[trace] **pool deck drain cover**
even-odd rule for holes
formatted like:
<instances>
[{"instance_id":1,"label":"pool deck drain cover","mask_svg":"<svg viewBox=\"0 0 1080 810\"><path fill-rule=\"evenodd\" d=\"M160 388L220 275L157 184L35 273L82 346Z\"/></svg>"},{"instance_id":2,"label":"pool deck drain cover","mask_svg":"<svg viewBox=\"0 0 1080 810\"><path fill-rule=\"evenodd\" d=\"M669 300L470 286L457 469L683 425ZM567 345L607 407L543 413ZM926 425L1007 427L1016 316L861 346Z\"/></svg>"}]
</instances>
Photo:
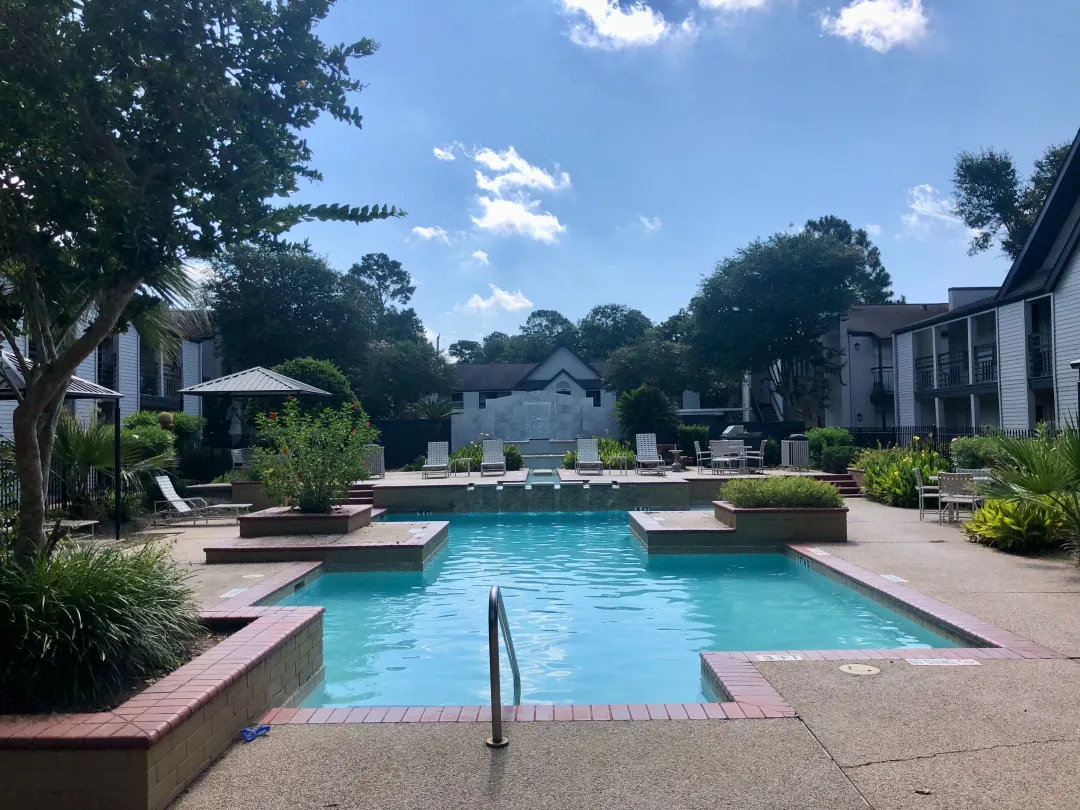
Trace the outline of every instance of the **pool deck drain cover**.
<instances>
[{"instance_id":1,"label":"pool deck drain cover","mask_svg":"<svg viewBox=\"0 0 1080 810\"><path fill-rule=\"evenodd\" d=\"M863 676L875 675L880 673L881 669L869 665L852 663L839 666L839 670L848 674Z\"/></svg>"}]
</instances>

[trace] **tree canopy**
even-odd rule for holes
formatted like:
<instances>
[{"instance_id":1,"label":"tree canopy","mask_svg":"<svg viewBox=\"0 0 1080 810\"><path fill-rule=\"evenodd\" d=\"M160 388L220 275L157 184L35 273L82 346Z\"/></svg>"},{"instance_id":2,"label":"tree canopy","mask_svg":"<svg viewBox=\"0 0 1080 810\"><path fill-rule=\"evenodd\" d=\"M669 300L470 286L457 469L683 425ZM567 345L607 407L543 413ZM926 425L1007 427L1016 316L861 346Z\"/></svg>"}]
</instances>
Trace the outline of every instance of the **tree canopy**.
<instances>
[{"instance_id":1,"label":"tree canopy","mask_svg":"<svg viewBox=\"0 0 1080 810\"><path fill-rule=\"evenodd\" d=\"M450 357L460 364L482 364L486 362L483 344L476 341L465 340L458 341L450 345L447 350Z\"/></svg>"},{"instance_id":2,"label":"tree canopy","mask_svg":"<svg viewBox=\"0 0 1080 810\"><path fill-rule=\"evenodd\" d=\"M703 282L689 309L694 322L690 344L702 368L716 381L738 382L748 370L771 369L779 393L805 420L815 422L819 411L828 404L825 374L836 369L839 357L820 340L855 301L865 276L866 255L859 247L806 230L796 234L778 233L766 240L756 240L721 262Z\"/></svg>"},{"instance_id":3,"label":"tree canopy","mask_svg":"<svg viewBox=\"0 0 1080 810\"><path fill-rule=\"evenodd\" d=\"M809 220L804 227L807 232L821 238L832 238L857 250L862 257L862 268L852 282L856 304L875 304L888 303L892 298L891 277L882 264L879 249L872 243L866 230L853 228L849 222L836 216L828 215L815 220Z\"/></svg>"},{"instance_id":4,"label":"tree canopy","mask_svg":"<svg viewBox=\"0 0 1080 810\"><path fill-rule=\"evenodd\" d=\"M592 361L602 361L607 359L611 353L621 348L629 346L641 339L652 326L650 319L638 310L619 304L606 304L594 307L577 325L577 346L582 355Z\"/></svg>"},{"instance_id":5,"label":"tree canopy","mask_svg":"<svg viewBox=\"0 0 1080 810\"><path fill-rule=\"evenodd\" d=\"M1029 177L1022 179L1013 157L1008 151L985 148L977 152L961 151L956 158L953 178L956 198L956 210L967 226L975 231L969 244L969 255L975 255L989 249L996 243L1003 254L1014 261L1021 251L1070 149L1071 143L1050 145L1036 161Z\"/></svg>"},{"instance_id":6,"label":"tree canopy","mask_svg":"<svg viewBox=\"0 0 1080 810\"><path fill-rule=\"evenodd\" d=\"M135 0L6 0L0 9L0 286L3 292L0 330L27 380L13 418L15 452L20 486L20 508L16 555L25 558L44 545L44 484L64 392L75 368L130 314L129 307L139 293L176 302L191 292L183 262L212 256L220 249L243 241L268 242L299 222L315 219L366 222L400 214L387 206L280 204L305 180L320 180L304 131L324 113L359 128L362 114L350 101L362 86L349 72L354 60L374 54L378 45L370 39L330 46L313 32L332 6L332 0L272 4L248 0L158 0L151 9ZM38 361L31 370L24 359L24 329Z\"/></svg>"},{"instance_id":7,"label":"tree canopy","mask_svg":"<svg viewBox=\"0 0 1080 810\"><path fill-rule=\"evenodd\" d=\"M332 397L299 397L303 405L310 405L319 410L329 407L336 410L340 405L355 403L357 399L346 377L338 367L329 361L316 359L309 357L296 357L274 366L271 370L321 389L329 393Z\"/></svg>"},{"instance_id":8,"label":"tree canopy","mask_svg":"<svg viewBox=\"0 0 1080 810\"><path fill-rule=\"evenodd\" d=\"M634 343L614 350L607 359L604 375L604 388L619 394L645 386L657 388L670 397L678 398L684 390L691 387L687 344L667 339L657 330L651 330Z\"/></svg>"}]
</instances>

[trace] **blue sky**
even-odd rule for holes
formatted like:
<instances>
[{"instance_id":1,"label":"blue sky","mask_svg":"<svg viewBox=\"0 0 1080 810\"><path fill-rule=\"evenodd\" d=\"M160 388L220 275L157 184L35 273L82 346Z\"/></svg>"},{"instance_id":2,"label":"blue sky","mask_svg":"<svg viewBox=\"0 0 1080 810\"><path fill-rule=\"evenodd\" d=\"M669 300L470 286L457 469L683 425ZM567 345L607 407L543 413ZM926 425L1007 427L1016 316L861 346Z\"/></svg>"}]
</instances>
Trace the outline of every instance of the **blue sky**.
<instances>
[{"instance_id":1,"label":"blue sky","mask_svg":"<svg viewBox=\"0 0 1080 810\"><path fill-rule=\"evenodd\" d=\"M301 201L397 204L409 217L360 227L334 223L305 225L294 232L343 270L365 253L379 250L401 260L419 285L414 303L426 326L447 343L516 328L534 308L551 308L577 319L596 303L625 302L659 321L686 304L700 280L720 260L748 241L829 213L872 232L898 292L918 302L943 300L948 286L1000 284L1008 265L997 253L967 257L965 228L950 214L951 171L957 150L991 145L1011 150L1025 172L1047 144L1071 139L1080 125L1079 4L1071 0L831 0L724 0L652 0L645 6L611 0L397 0L381 3L341 0L320 30L333 43L369 36L382 43L376 56L358 62L355 74L369 86L355 99L366 119L362 132L326 119L306 133L325 181L301 191Z\"/></svg>"}]
</instances>

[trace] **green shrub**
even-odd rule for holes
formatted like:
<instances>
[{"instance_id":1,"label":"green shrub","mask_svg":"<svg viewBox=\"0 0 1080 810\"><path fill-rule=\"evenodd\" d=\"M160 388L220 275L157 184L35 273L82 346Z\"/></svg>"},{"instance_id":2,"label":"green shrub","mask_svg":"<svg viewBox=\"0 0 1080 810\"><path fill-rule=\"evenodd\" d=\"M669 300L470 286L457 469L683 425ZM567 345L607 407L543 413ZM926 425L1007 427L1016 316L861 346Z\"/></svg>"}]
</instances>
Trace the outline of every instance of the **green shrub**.
<instances>
[{"instance_id":1,"label":"green shrub","mask_svg":"<svg viewBox=\"0 0 1080 810\"><path fill-rule=\"evenodd\" d=\"M692 425L682 424L677 427L678 445L683 456L695 458L694 442L698 441L703 450L708 450L709 432L709 427L706 425Z\"/></svg>"},{"instance_id":2,"label":"green shrub","mask_svg":"<svg viewBox=\"0 0 1080 810\"><path fill-rule=\"evenodd\" d=\"M764 457L765 466L770 467L775 467L780 465L782 458L780 445L778 441L770 438L766 442Z\"/></svg>"},{"instance_id":3,"label":"green shrub","mask_svg":"<svg viewBox=\"0 0 1080 810\"><path fill-rule=\"evenodd\" d=\"M334 363L309 357L293 358L275 366L271 370L321 389L332 395L328 398L315 396L299 398L302 409L322 410L327 407L336 408L343 404L352 405L357 399L348 379ZM272 402L268 397L261 402L260 410L270 410L266 406ZM272 404L277 407L277 403Z\"/></svg>"},{"instance_id":4,"label":"green shrub","mask_svg":"<svg viewBox=\"0 0 1080 810\"><path fill-rule=\"evenodd\" d=\"M808 440L811 466L815 468L821 467L823 449L827 447L848 446L852 445L853 440L850 433L846 428L838 427L821 427L808 429L805 434Z\"/></svg>"},{"instance_id":5,"label":"green shrub","mask_svg":"<svg viewBox=\"0 0 1080 810\"><path fill-rule=\"evenodd\" d=\"M771 475L756 478L736 479L723 484L718 497L738 508L835 508L843 505L843 500L834 485L806 476L780 476Z\"/></svg>"},{"instance_id":6,"label":"green shrub","mask_svg":"<svg viewBox=\"0 0 1080 810\"><path fill-rule=\"evenodd\" d=\"M820 467L823 471L836 474L845 472L855 459L861 455L862 449L852 446L824 446L820 458Z\"/></svg>"},{"instance_id":7,"label":"green shrub","mask_svg":"<svg viewBox=\"0 0 1080 810\"><path fill-rule=\"evenodd\" d=\"M451 454L451 459L458 459L467 458L471 459L472 469L479 470L483 455L482 439L477 439L467 445L461 446ZM504 458L508 472L520 470L524 463L520 451L516 445L504 441Z\"/></svg>"},{"instance_id":8,"label":"green shrub","mask_svg":"<svg viewBox=\"0 0 1080 810\"><path fill-rule=\"evenodd\" d=\"M161 675L174 669L188 657L200 633L197 602L185 582L188 574L178 567L166 549L151 545L132 551L61 544L50 557L40 555L25 565L18 565L10 555L0 555L0 708L0 712L98 711L139 679Z\"/></svg>"},{"instance_id":9,"label":"green shrub","mask_svg":"<svg viewBox=\"0 0 1080 810\"><path fill-rule=\"evenodd\" d=\"M190 443L199 441L202 436L202 432L207 420L202 416L175 411L172 415L173 421L173 431L178 443Z\"/></svg>"},{"instance_id":10,"label":"green shrub","mask_svg":"<svg viewBox=\"0 0 1080 810\"><path fill-rule=\"evenodd\" d=\"M660 389L650 386L642 386L623 394L616 403L616 416L623 438L632 441L637 433L671 433L679 423L678 411L674 403Z\"/></svg>"},{"instance_id":11,"label":"green shrub","mask_svg":"<svg viewBox=\"0 0 1080 810\"><path fill-rule=\"evenodd\" d=\"M605 469L612 469L615 457L627 457L627 468L633 468L636 455L630 445L608 437L599 437L598 442L598 449L600 458ZM575 449L564 454L563 467L567 469L574 469L577 459L577 453Z\"/></svg>"},{"instance_id":12,"label":"green shrub","mask_svg":"<svg viewBox=\"0 0 1080 810\"><path fill-rule=\"evenodd\" d=\"M934 450L920 446L919 440L917 436L908 448L890 447L864 451L858 458L864 473L864 490L870 498L884 504L912 509L918 505L917 485L914 470L920 469L924 484L930 485L929 478L949 469L948 460Z\"/></svg>"},{"instance_id":13,"label":"green shrub","mask_svg":"<svg viewBox=\"0 0 1080 810\"><path fill-rule=\"evenodd\" d=\"M123 429L127 429L134 430L145 427L160 427L158 412L145 410L140 410L123 418L121 425Z\"/></svg>"},{"instance_id":14,"label":"green shrub","mask_svg":"<svg viewBox=\"0 0 1080 810\"><path fill-rule=\"evenodd\" d=\"M980 469L993 467L995 463L995 440L989 436L973 436L953 439L949 446L953 469Z\"/></svg>"},{"instance_id":15,"label":"green shrub","mask_svg":"<svg viewBox=\"0 0 1080 810\"><path fill-rule=\"evenodd\" d=\"M121 441L122 447L129 447L135 458L142 460L155 457L173 451L175 444L175 436L169 431L156 424L145 423L134 427L121 427Z\"/></svg>"},{"instance_id":16,"label":"green shrub","mask_svg":"<svg viewBox=\"0 0 1080 810\"><path fill-rule=\"evenodd\" d=\"M963 526L963 530L971 541L990 546L1005 551L1021 553L1041 551L1059 546L1062 523L1046 506L1023 500L999 500L991 499L975 512L971 520Z\"/></svg>"},{"instance_id":17,"label":"green shrub","mask_svg":"<svg viewBox=\"0 0 1080 810\"><path fill-rule=\"evenodd\" d=\"M403 472L417 472L422 471L423 467L426 463L426 457L422 455L415 458L413 461L401 466L399 470Z\"/></svg>"},{"instance_id":18,"label":"green shrub","mask_svg":"<svg viewBox=\"0 0 1080 810\"><path fill-rule=\"evenodd\" d=\"M303 513L325 513L344 500L352 483L369 478L366 447L375 441L377 435L358 403L344 404L337 410L326 409L318 414L302 411L296 399L290 398L280 412L275 411L255 417L258 434L273 450L259 448L254 453L267 494L279 503L287 498Z\"/></svg>"}]
</instances>

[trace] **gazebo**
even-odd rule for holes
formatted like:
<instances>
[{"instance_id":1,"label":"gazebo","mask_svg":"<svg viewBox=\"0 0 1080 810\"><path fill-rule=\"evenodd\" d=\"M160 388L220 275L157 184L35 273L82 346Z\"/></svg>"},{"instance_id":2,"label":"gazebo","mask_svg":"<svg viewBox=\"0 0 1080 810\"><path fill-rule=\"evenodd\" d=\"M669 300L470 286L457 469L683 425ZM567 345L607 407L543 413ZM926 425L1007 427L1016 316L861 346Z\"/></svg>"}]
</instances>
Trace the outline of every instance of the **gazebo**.
<instances>
[{"instance_id":1,"label":"gazebo","mask_svg":"<svg viewBox=\"0 0 1080 810\"><path fill-rule=\"evenodd\" d=\"M256 366L247 370L227 375L178 390L180 394L195 396L225 395L238 397L299 395L318 396L333 396L328 392L290 377L283 375L260 366Z\"/></svg>"},{"instance_id":2,"label":"gazebo","mask_svg":"<svg viewBox=\"0 0 1080 810\"><path fill-rule=\"evenodd\" d=\"M25 380L17 358L5 349L0 360L3 365L3 373L0 377L0 400L18 400L15 389L21 391L25 389ZM73 375L65 395L65 400L107 400L116 402L123 397L121 393ZM118 404L114 409L114 452L115 540L120 540L122 475L120 434L121 430L120 410ZM32 368L32 361L26 361Z\"/></svg>"}]
</instances>

